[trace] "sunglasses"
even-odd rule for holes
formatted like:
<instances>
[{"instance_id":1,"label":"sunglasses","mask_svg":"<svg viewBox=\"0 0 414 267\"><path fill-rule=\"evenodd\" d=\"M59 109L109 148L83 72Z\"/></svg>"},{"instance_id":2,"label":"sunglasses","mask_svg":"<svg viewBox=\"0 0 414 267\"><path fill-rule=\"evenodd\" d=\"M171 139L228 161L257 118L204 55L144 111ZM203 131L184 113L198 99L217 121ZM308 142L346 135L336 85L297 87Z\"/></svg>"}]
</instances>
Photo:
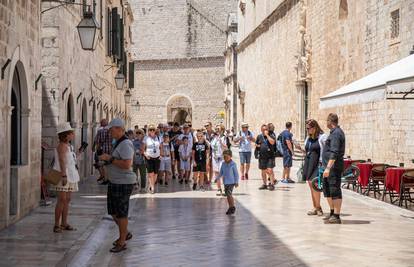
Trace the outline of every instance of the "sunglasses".
<instances>
[{"instance_id":1,"label":"sunglasses","mask_svg":"<svg viewBox=\"0 0 414 267\"><path fill-rule=\"evenodd\" d=\"M149 131L155 131L155 129L149 129Z\"/></svg>"}]
</instances>

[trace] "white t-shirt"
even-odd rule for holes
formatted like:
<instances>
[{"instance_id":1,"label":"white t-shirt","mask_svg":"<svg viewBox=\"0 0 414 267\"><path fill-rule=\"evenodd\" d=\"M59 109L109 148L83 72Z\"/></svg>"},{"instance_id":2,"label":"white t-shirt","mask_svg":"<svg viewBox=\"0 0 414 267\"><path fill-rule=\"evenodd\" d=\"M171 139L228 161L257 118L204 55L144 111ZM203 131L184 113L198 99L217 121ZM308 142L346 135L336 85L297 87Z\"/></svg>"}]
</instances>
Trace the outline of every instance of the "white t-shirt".
<instances>
[{"instance_id":1,"label":"white t-shirt","mask_svg":"<svg viewBox=\"0 0 414 267\"><path fill-rule=\"evenodd\" d=\"M157 136L153 138L148 136L146 136L144 140L144 144L146 145L146 151L145 151L148 156L152 158L158 158L160 155L160 142Z\"/></svg>"},{"instance_id":2,"label":"white t-shirt","mask_svg":"<svg viewBox=\"0 0 414 267\"><path fill-rule=\"evenodd\" d=\"M224 136L220 137L216 136L212 139L210 146L211 144L211 149L213 157L213 158L218 159L218 158L223 159L223 145L226 146L226 137Z\"/></svg>"},{"instance_id":3,"label":"white t-shirt","mask_svg":"<svg viewBox=\"0 0 414 267\"><path fill-rule=\"evenodd\" d=\"M184 138L182 137L187 137L189 142L189 144L192 148L194 138L193 137L192 133L191 132L187 134L181 134L178 138L180 141Z\"/></svg>"},{"instance_id":4,"label":"white t-shirt","mask_svg":"<svg viewBox=\"0 0 414 267\"><path fill-rule=\"evenodd\" d=\"M187 145L183 145L185 144L180 145L179 150L178 149L180 156L180 157L187 158L189 158L191 156L192 152L192 145L190 145L190 143Z\"/></svg>"},{"instance_id":5,"label":"white t-shirt","mask_svg":"<svg viewBox=\"0 0 414 267\"><path fill-rule=\"evenodd\" d=\"M252 150L251 146L251 142L247 137L249 136L253 138L254 138L254 133L251 131L245 132L241 131L237 133L236 139L239 139L239 152L251 152Z\"/></svg>"}]
</instances>

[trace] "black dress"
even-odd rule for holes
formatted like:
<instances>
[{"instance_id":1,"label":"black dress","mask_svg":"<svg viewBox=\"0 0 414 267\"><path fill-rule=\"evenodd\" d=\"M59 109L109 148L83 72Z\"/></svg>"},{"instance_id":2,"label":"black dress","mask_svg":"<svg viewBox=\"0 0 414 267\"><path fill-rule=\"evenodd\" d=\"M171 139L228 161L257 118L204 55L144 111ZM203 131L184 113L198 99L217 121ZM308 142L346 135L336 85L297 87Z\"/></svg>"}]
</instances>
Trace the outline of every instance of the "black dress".
<instances>
[{"instance_id":1,"label":"black dress","mask_svg":"<svg viewBox=\"0 0 414 267\"><path fill-rule=\"evenodd\" d=\"M306 141L305 148L306 154L303 169L303 179L306 180L310 180L318 175L318 172L319 162L321 150L318 138L314 139L310 138L308 138L307 143Z\"/></svg>"}]
</instances>

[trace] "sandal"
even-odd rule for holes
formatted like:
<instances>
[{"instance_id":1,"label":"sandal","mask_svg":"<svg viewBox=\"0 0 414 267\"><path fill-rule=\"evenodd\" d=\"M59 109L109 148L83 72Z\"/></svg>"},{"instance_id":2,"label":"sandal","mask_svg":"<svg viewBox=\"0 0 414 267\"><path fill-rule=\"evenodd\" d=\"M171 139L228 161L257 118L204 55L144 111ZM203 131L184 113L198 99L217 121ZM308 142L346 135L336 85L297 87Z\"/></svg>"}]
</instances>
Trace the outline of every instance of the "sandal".
<instances>
[{"instance_id":1,"label":"sandal","mask_svg":"<svg viewBox=\"0 0 414 267\"><path fill-rule=\"evenodd\" d=\"M129 231L126 237L126 241L132 239L133 236ZM116 246L119 244L117 243L119 239L115 240L112 244L114 245L112 246Z\"/></svg>"},{"instance_id":2,"label":"sandal","mask_svg":"<svg viewBox=\"0 0 414 267\"><path fill-rule=\"evenodd\" d=\"M124 245L118 245L114 246L111 250L110 248L110 252L115 253L117 253L127 249L126 246L126 244L122 244Z\"/></svg>"},{"instance_id":3,"label":"sandal","mask_svg":"<svg viewBox=\"0 0 414 267\"><path fill-rule=\"evenodd\" d=\"M70 231L75 231L78 229L71 227L73 226L68 225L64 226L62 225L59 227L63 230Z\"/></svg>"},{"instance_id":4,"label":"sandal","mask_svg":"<svg viewBox=\"0 0 414 267\"><path fill-rule=\"evenodd\" d=\"M56 233L62 233L62 228L59 226L55 225L53 229L53 232Z\"/></svg>"}]
</instances>

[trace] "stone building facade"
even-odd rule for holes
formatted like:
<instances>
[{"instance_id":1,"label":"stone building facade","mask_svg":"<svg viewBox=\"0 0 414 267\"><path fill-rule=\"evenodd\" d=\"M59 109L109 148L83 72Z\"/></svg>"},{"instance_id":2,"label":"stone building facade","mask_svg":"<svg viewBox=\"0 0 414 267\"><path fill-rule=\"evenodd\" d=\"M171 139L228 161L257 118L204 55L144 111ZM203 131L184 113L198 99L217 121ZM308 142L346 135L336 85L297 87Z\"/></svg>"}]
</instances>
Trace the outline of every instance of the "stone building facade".
<instances>
[{"instance_id":1,"label":"stone building facade","mask_svg":"<svg viewBox=\"0 0 414 267\"><path fill-rule=\"evenodd\" d=\"M0 148L0 229L16 221L37 205L40 198L40 176L41 154L40 150L41 136L41 90L35 86L35 81L41 72L40 57L40 35L39 31L40 21L40 0L32 0L28 1L0 1L0 65L1 69L0 90L0 139L4 141Z\"/></svg>"},{"instance_id":2,"label":"stone building facade","mask_svg":"<svg viewBox=\"0 0 414 267\"><path fill-rule=\"evenodd\" d=\"M343 86L362 78L396 61L407 57L414 44L414 1L391 0L379 1L337 0L333 1L313 0L290 0L266 1L240 0L238 12L239 35L238 56L238 86L246 92L245 103L245 119L257 129L262 122L273 122L278 130L282 130L286 121L292 121L295 138L303 140L305 134L304 121L311 117L319 120L324 128L326 117L329 112L338 112L341 125L347 135L347 154L353 157L394 164L402 162L409 166L414 156L414 122L411 118L414 111L414 100L390 100L385 98L360 104L343 104L328 108L320 108L321 98Z\"/></svg>"},{"instance_id":3,"label":"stone building facade","mask_svg":"<svg viewBox=\"0 0 414 267\"><path fill-rule=\"evenodd\" d=\"M135 2L133 9L136 19L133 27L135 40L133 48L136 72L135 88L131 106L134 110L132 124L141 126L145 124L172 121L184 122L192 120L194 127L199 127L208 120L217 123L224 121L218 114L224 111L223 81L224 67L224 59L223 52L225 48L226 36L226 24L227 14L236 10L237 1L233 0L216 1L212 0L144 0Z\"/></svg>"},{"instance_id":4,"label":"stone building facade","mask_svg":"<svg viewBox=\"0 0 414 267\"><path fill-rule=\"evenodd\" d=\"M79 148L82 142L87 142L89 145L85 153L81 156L79 167L82 178L93 173L93 159L92 144L101 119L106 118L110 120L115 117L120 117L130 123L130 114L129 105L125 103L124 92L128 86L129 70L131 59L130 49L132 42L130 27L133 21L132 9L128 1L85 1L90 4L96 20L100 26L96 33L96 47L94 51L87 51L82 49L76 27L82 18L84 9L77 5L54 9L42 14L42 31L41 35L42 53L42 72L43 76L42 85L42 142L51 148L57 146L56 125L67 120L76 130L76 138L73 144L75 148ZM118 71L122 70L126 79L123 90L117 90L114 78ZM53 150L45 150L45 166L48 166L53 157ZM46 2L41 5L43 10L56 6L54 2ZM117 32L121 35L116 36ZM117 39L119 43L115 43Z\"/></svg>"},{"instance_id":5,"label":"stone building facade","mask_svg":"<svg viewBox=\"0 0 414 267\"><path fill-rule=\"evenodd\" d=\"M224 80L225 86L225 125L228 130L232 128L237 129L238 127L237 122L240 115L240 93L237 84L237 54L236 50L237 42L237 13L230 13L228 17L227 23L226 38L226 48L224 53L225 57L225 76Z\"/></svg>"}]
</instances>

